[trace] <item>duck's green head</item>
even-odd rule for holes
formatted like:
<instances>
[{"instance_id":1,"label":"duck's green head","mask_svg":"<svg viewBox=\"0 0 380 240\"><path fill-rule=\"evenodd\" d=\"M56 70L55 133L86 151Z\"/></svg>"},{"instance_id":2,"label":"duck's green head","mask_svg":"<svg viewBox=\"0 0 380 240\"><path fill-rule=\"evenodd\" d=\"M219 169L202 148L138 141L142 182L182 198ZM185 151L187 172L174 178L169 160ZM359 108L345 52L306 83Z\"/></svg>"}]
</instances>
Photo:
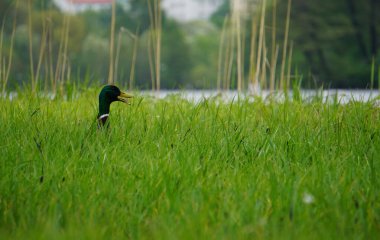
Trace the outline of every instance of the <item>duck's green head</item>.
<instances>
[{"instance_id":1,"label":"duck's green head","mask_svg":"<svg viewBox=\"0 0 380 240\"><path fill-rule=\"evenodd\" d=\"M106 120L109 114L110 110L110 106L112 102L119 101L126 103L128 103L128 100L133 97L133 96L127 93L123 92L117 87L113 85L106 85L101 91L99 95L99 108L98 119L101 120Z\"/></svg>"}]
</instances>

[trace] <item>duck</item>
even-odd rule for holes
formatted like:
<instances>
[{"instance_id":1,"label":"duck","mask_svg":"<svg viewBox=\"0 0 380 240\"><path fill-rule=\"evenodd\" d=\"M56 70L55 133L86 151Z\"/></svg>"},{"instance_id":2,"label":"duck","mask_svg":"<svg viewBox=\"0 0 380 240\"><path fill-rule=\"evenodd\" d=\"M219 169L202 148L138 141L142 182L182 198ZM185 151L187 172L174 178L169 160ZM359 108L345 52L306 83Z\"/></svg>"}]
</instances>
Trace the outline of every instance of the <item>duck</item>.
<instances>
[{"instance_id":1,"label":"duck","mask_svg":"<svg viewBox=\"0 0 380 240\"><path fill-rule=\"evenodd\" d=\"M108 119L110 112L110 107L111 103L118 101L128 104L130 99L134 97L131 94L121 91L117 86L113 85L105 85L100 92L99 97L99 111L97 116L98 126L100 128L104 127L104 126L108 125L107 119Z\"/></svg>"}]
</instances>

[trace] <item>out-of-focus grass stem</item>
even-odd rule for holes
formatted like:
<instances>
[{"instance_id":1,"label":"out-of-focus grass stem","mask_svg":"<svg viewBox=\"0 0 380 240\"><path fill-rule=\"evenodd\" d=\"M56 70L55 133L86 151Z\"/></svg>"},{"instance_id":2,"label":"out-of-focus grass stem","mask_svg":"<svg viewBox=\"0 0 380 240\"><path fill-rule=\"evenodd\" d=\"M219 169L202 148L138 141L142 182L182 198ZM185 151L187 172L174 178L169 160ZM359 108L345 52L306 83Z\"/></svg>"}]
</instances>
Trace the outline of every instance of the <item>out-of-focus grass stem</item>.
<instances>
[{"instance_id":1,"label":"out-of-focus grass stem","mask_svg":"<svg viewBox=\"0 0 380 240\"><path fill-rule=\"evenodd\" d=\"M282 61L281 65L280 84L280 88L283 89L286 87L286 79L284 79L285 70L287 57L288 40L289 36L290 20L291 10L292 0L288 0L287 9L286 22L284 39L283 50Z\"/></svg>"},{"instance_id":2,"label":"out-of-focus grass stem","mask_svg":"<svg viewBox=\"0 0 380 240\"><path fill-rule=\"evenodd\" d=\"M115 61L114 57L114 53L115 49L114 50L115 40L115 33L116 5L116 0L113 0L112 3L112 7L111 24L110 29L111 27L110 36L109 55L109 69L108 84L114 84L115 81L114 76L114 61Z\"/></svg>"},{"instance_id":3,"label":"out-of-focus grass stem","mask_svg":"<svg viewBox=\"0 0 380 240\"><path fill-rule=\"evenodd\" d=\"M28 29L29 53L30 71L31 85L32 89L32 93L36 94L37 89L37 85L34 73L34 69L33 52L33 29L32 10L32 0L28 0Z\"/></svg>"}]
</instances>

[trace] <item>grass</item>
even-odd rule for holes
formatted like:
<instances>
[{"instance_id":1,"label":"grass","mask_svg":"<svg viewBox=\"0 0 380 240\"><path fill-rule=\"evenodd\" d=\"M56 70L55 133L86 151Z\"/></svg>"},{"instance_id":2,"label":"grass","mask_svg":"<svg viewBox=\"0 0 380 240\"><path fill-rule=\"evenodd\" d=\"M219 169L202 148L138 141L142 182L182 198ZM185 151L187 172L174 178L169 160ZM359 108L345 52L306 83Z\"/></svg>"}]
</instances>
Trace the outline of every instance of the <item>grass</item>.
<instances>
[{"instance_id":1,"label":"grass","mask_svg":"<svg viewBox=\"0 0 380 240\"><path fill-rule=\"evenodd\" d=\"M111 127L106 131L98 131L95 124L97 91L88 90L72 101L32 98L27 93L12 100L0 99L0 176L0 237L7 239L122 239L360 239L380 239L379 167L380 141L380 109L372 102L362 103L354 102L344 105L333 103L290 101L283 102L239 99L231 103L224 103L218 99L208 100L195 104L174 96L161 100L137 97L129 107L119 103L113 104L110 117Z\"/></svg>"}]
</instances>

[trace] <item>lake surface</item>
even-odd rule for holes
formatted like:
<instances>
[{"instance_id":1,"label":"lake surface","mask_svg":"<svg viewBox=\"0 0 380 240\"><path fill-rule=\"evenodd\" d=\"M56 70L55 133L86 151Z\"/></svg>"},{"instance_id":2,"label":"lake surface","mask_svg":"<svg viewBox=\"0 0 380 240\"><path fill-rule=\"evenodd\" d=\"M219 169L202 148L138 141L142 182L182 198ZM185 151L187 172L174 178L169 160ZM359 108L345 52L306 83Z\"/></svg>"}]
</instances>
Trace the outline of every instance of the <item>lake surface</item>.
<instances>
[{"instance_id":1,"label":"lake surface","mask_svg":"<svg viewBox=\"0 0 380 240\"><path fill-rule=\"evenodd\" d=\"M201 101L205 99L217 98L227 102L236 101L239 99L247 99L254 101L258 97L264 100L273 99L280 101L285 100L285 94L282 92L276 92L272 93L266 90L253 94L249 92L206 90L162 90L158 92L152 91L140 91L135 93L136 95L140 95L144 97L148 97L162 99L177 96L190 101L197 102ZM309 90L301 90L302 99L307 101L312 99L316 96L323 98L323 102L333 102L336 98L342 105L351 101L367 102L373 100L380 104L379 90L372 91L368 90L346 90L334 89L332 90L325 90L321 91ZM11 92L7 97L12 100L17 97L17 92ZM289 98L293 98L293 91L288 91ZM54 94L48 94L48 98L54 99Z\"/></svg>"},{"instance_id":2,"label":"lake surface","mask_svg":"<svg viewBox=\"0 0 380 240\"><path fill-rule=\"evenodd\" d=\"M213 90L205 91L207 90L191 91L187 90L179 91L171 91L163 90L159 92L147 91L141 91L142 96L154 97L160 99L167 98L173 96L179 96L190 101L198 102L204 100L202 99L218 98L222 99L228 102L231 101L235 101L242 98L249 98L253 100L257 97L260 97L265 100L266 99L272 98L276 99L280 101L285 99L285 94L280 92L271 93L270 91L261 91L256 94L252 94L248 92L228 91L217 91ZM336 99L343 104L353 101L367 102L371 100L375 100L380 101L379 96L379 91L359 90L326 90L322 91L308 90L301 90L302 99L306 100L314 98L316 96L323 98L323 101L328 102L333 101ZM292 98L293 96L293 92L289 90L289 97Z\"/></svg>"}]
</instances>

